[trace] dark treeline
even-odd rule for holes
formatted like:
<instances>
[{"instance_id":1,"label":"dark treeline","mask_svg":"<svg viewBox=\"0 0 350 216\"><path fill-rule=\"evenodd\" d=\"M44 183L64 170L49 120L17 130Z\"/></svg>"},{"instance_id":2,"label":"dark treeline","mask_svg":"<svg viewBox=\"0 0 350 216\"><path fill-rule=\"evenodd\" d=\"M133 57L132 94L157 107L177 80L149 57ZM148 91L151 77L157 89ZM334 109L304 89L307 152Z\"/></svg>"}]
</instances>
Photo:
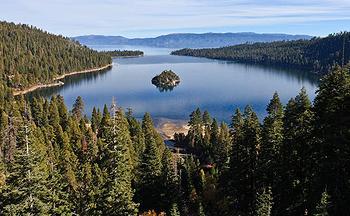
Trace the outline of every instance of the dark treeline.
<instances>
[{"instance_id":1,"label":"dark treeline","mask_svg":"<svg viewBox=\"0 0 350 216\"><path fill-rule=\"evenodd\" d=\"M195 155L198 162L186 170L190 173L190 178L186 180L192 184L191 192L183 195L182 200L192 204L189 215L348 215L350 211L350 162L350 83L349 66L342 69L338 67L322 79L314 103L310 101L304 89L294 98L290 99L284 107L281 103L276 92L267 107L267 115L261 123L251 107L247 106L243 112L236 110L229 126L224 123L219 124L216 120L211 118L208 112L203 113L198 109L191 114L189 123L190 129L187 135L178 134L174 137L178 146L183 148Z\"/></svg>"},{"instance_id":2,"label":"dark treeline","mask_svg":"<svg viewBox=\"0 0 350 216\"><path fill-rule=\"evenodd\" d=\"M115 50L113 51L105 51L101 52L109 55L112 57L126 57L143 56L144 54L144 52L139 50Z\"/></svg>"},{"instance_id":3,"label":"dark treeline","mask_svg":"<svg viewBox=\"0 0 350 216\"><path fill-rule=\"evenodd\" d=\"M51 82L56 76L75 71L95 68L107 65L111 63L111 59L109 55L97 52L79 44L79 43L62 36L57 36L43 31L33 26L4 22L0 22L0 89L3 93L8 88L24 88L35 84Z\"/></svg>"},{"instance_id":4,"label":"dark treeline","mask_svg":"<svg viewBox=\"0 0 350 216\"><path fill-rule=\"evenodd\" d=\"M94 109L90 120L84 114L84 104L81 97L77 98L72 110L68 111L61 96L55 96L49 101L42 98L34 98L32 102L25 101L23 97L17 100L10 100L0 108L0 211L1 215L135 215L139 212L153 210L158 212L176 209L175 197L171 195L177 187L172 155L166 148L160 135L156 132L150 114L145 114L141 124L132 115L131 109L126 115L114 102L110 108L104 107L103 111Z\"/></svg>"},{"instance_id":5,"label":"dark treeline","mask_svg":"<svg viewBox=\"0 0 350 216\"><path fill-rule=\"evenodd\" d=\"M184 49L171 52L174 55L178 55L202 57L225 60L231 60L244 63L254 63L270 65L285 66L296 68L304 69L321 75L327 73L335 65L343 65L350 61L350 32L342 32L344 33L332 34L324 38L314 38L310 40L282 41L266 43L245 44L220 48L200 49Z\"/></svg>"},{"instance_id":6,"label":"dark treeline","mask_svg":"<svg viewBox=\"0 0 350 216\"><path fill-rule=\"evenodd\" d=\"M325 215L347 215L350 210L350 182L350 140L350 80L349 67L336 68L320 82L320 89L312 105L304 89L283 107L276 92L267 107L268 114L261 123L251 107L247 106L243 113L239 109L234 113L230 125L219 123L206 112L203 113L198 109L191 114L189 123L190 129L187 135L179 134L175 136L176 145L184 149L182 155L170 152L155 129L150 115L146 113L141 123L134 118L130 109L126 114L113 102L109 109L106 105L103 110L94 109L90 119L84 115L84 104L81 98L77 98L72 110L68 111L61 96L55 96L49 101L42 98L35 98L30 103L22 98L15 99L7 98L5 103L0 104L0 211L2 215L135 215L139 214L152 215L162 212L168 215Z\"/></svg>"}]
</instances>

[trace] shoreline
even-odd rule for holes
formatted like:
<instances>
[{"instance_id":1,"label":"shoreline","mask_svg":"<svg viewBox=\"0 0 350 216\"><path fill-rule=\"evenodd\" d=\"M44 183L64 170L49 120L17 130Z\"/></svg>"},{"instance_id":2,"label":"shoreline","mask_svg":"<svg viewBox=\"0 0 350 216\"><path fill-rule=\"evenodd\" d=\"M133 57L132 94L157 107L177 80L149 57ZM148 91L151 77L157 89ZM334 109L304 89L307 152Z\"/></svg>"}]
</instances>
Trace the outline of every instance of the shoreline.
<instances>
[{"instance_id":1,"label":"shoreline","mask_svg":"<svg viewBox=\"0 0 350 216\"><path fill-rule=\"evenodd\" d=\"M113 64L109 64L102 67L89 69L84 70L80 71L75 71L64 74L57 77L53 79L53 82L48 84L37 84L33 86L26 88L22 90L18 90L14 89L13 92L13 96L25 95L26 94L34 91L39 89L46 88L54 87L58 86L62 86L65 84L61 81L60 80L62 79L73 75L80 74L89 73L101 71L109 68L112 67ZM59 82L54 82L57 81Z\"/></svg>"},{"instance_id":2,"label":"shoreline","mask_svg":"<svg viewBox=\"0 0 350 216\"><path fill-rule=\"evenodd\" d=\"M177 133L182 133L187 134L189 129L188 122L187 120L182 120L163 118L158 118L160 119L155 118L154 121L156 130L162 136L163 140L171 140L174 138L174 134Z\"/></svg>"},{"instance_id":3,"label":"shoreline","mask_svg":"<svg viewBox=\"0 0 350 216\"><path fill-rule=\"evenodd\" d=\"M112 59L123 58L135 58L142 57L145 55L143 54L141 55L127 56L112 56Z\"/></svg>"}]
</instances>

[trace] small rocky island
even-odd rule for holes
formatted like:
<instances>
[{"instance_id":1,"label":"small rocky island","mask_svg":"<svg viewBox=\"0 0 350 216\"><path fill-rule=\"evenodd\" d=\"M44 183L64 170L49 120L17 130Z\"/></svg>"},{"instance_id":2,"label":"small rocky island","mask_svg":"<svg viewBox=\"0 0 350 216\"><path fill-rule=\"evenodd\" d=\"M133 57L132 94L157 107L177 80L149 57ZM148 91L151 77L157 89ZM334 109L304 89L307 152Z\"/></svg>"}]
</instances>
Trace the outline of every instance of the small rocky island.
<instances>
[{"instance_id":1,"label":"small rocky island","mask_svg":"<svg viewBox=\"0 0 350 216\"><path fill-rule=\"evenodd\" d=\"M180 79L178 75L177 75L171 70L165 70L160 74L151 79L152 84L156 86L161 92L166 91L170 91L180 83Z\"/></svg>"}]
</instances>

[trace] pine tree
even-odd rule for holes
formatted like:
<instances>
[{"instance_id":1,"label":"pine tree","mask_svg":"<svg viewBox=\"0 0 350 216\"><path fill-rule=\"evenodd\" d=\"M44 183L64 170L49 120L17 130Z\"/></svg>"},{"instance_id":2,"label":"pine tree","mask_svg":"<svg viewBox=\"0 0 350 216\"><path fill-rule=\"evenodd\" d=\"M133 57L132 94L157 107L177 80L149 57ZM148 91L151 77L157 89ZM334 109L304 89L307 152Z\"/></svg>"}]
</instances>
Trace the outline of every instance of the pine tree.
<instances>
[{"instance_id":1,"label":"pine tree","mask_svg":"<svg viewBox=\"0 0 350 216\"><path fill-rule=\"evenodd\" d=\"M178 184L179 184L178 180L179 180L177 175L175 172L174 167L174 163L177 163L174 160L172 153L170 150L166 149L164 152L162 160L162 172L161 187L162 185L161 199L158 201L162 203L162 210L168 212L172 208L172 204L176 203L178 200L178 195L179 191Z\"/></svg>"},{"instance_id":2,"label":"pine tree","mask_svg":"<svg viewBox=\"0 0 350 216\"><path fill-rule=\"evenodd\" d=\"M234 126L233 131L234 136L233 147L229 170L224 179L227 179L227 185L226 194L231 203L231 211L232 211L238 214L253 214L256 200L257 181L257 166L258 152L261 141L261 127L258 119L251 107L247 106L244 113L244 121L242 125L242 116L238 110L233 118L233 121L232 125Z\"/></svg>"},{"instance_id":3,"label":"pine tree","mask_svg":"<svg viewBox=\"0 0 350 216\"><path fill-rule=\"evenodd\" d=\"M168 213L169 216L180 216L180 214L177 203L173 203L169 212Z\"/></svg>"},{"instance_id":4,"label":"pine tree","mask_svg":"<svg viewBox=\"0 0 350 216\"><path fill-rule=\"evenodd\" d=\"M34 98L31 106L33 119L35 119L35 122L38 127L40 127L44 125L44 111L43 102L42 98Z\"/></svg>"},{"instance_id":5,"label":"pine tree","mask_svg":"<svg viewBox=\"0 0 350 216\"><path fill-rule=\"evenodd\" d=\"M255 213L254 215L259 216L268 216L272 215L272 209L273 201L272 192L270 187L266 188L264 188L257 196L257 200L256 204Z\"/></svg>"},{"instance_id":6,"label":"pine tree","mask_svg":"<svg viewBox=\"0 0 350 216\"><path fill-rule=\"evenodd\" d=\"M101 114L99 110L98 109L98 112L94 106L91 119L91 126L94 133L97 133L98 129L99 129L102 118Z\"/></svg>"},{"instance_id":7,"label":"pine tree","mask_svg":"<svg viewBox=\"0 0 350 216\"><path fill-rule=\"evenodd\" d=\"M279 168L279 174L280 178L277 183L275 194L276 199L274 199L275 205L274 211L278 212L278 214L289 215L304 214L305 210L310 208L307 201L311 182L310 181L313 171L315 167L312 163L313 155L310 154L312 148L313 118L312 106L304 88L303 88L297 96L289 101L285 109L284 121L284 127L283 131L284 137L281 149L281 156Z\"/></svg>"},{"instance_id":8,"label":"pine tree","mask_svg":"<svg viewBox=\"0 0 350 216\"><path fill-rule=\"evenodd\" d=\"M208 111L206 109L203 114L202 121L204 125L204 126L208 127L212 124L212 120L210 115Z\"/></svg>"},{"instance_id":9,"label":"pine tree","mask_svg":"<svg viewBox=\"0 0 350 216\"><path fill-rule=\"evenodd\" d=\"M84 104L83 100L81 96L78 96L74 104L73 105L72 113L74 117L75 117L79 120L83 117L84 109Z\"/></svg>"},{"instance_id":10,"label":"pine tree","mask_svg":"<svg viewBox=\"0 0 350 216\"><path fill-rule=\"evenodd\" d=\"M201 201L200 203L199 201L198 208L198 216L205 216L206 215L205 212L204 208Z\"/></svg>"},{"instance_id":11,"label":"pine tree","mask_svg":"<svg viewBox=\"0 0 350 216\"><path fill-rule=\"evenodd\" d=\"M222 122L220 126L220 133L219 131L218 141L216 146L214 146L214 157L219 171L222 171L227 168L229 160L230 154L232 147L231 142L231 137L229 129L226 123Z\"/></svg>"},{"instance_id":12,"label":"pine tree","mask_svg":"<svg viewBox=\"0 0 350 216\"><path fill-rule=\"evenodd\" d=\"M319 176L314 185L314 191L320 191L326 187L329 194L332 205L329 210L330 215L346 215L350 210L350 186L349 180L350 176L350 167L348 161L350 154L350 147L349 143L350 131L349 132L350 124L350 77L349 72L350 64L346 67L342 68L335 68L333 72L323 78L320 84L317 97L315 99L315 134L318 139L314 150L317 154L317 162L320 167L320 171Z\"/></svg>"},{"instance_id":13,"label":"pine tree","mask_svg":"<svg viewBox=\"0 0 350 216\"><path fill-rule=\"evenodd\" d=\"M111 117L109 111L106 104L104 107L101 122L100 127L98 133L98 137L101 138L106 138L108 129L111 127ZM102 149L99 150L102 152Z\"/></svg>"},{"instance_id":14,"label":"pine tree","mask_svg":"<svg viewBox=\"0 0 350 216\"><path fill-rule=\"evenodd\" d=\"M144 135L142 129L142 127L135 117L130 116L128 119L129 126L129 130L133 145L138 158L141 158L141 156L143 153L145 149L145 140Z\"/></svg>"},{"instance_id":15,"label":"pine tree","mask_svg":"<svg viewBox=\"0 0 350 216\"><path fill-rule=\"evenodd\" d=\"M4 202L4 213L10 215L47 215L49 210L50 206L46 204L45 199L50 193L47 183L47 174L42 164L44 160L44 153L41 149L37 149L38 145L36 138L32 131L36 129L27 123L23 127L24 140L20 140L21 144L17 149L14 157L14 161L9 165L9 174L10 174L6 180L7 181L6 188L4 192L5 201Z\"/></svg>"},{"instance_id":16,"label":"pine tree","mask_svg":"<svg viewBox=\"0 0 350 216\"><path fill-rule=\"evenodd\" d=\"M140 177L140 182L138 192L138 199L140 203L140 209L143 211L154 209L159 211L160 207L157 203L159 202L161 193L159 186L161 183L162 166L161 161L161 156L160 151L154 138L153 124L150 117L148 113L146 113L143 120L143 125L142 125L145 137L145 150L142 157L139 168L141 176Z\"/></svg>"},{"instance_id":17,"label":"pine tree","mask_svg":"<svg viewBox=\"0 0 350 216\"><path fill-rule=\"evenodd\" d=\"M213 147L211 141L211 135L210 126L204 128L204 134L201 143L200 143L201 145L197 147L197 150L201 163L205 164L212 163L212 151Z\"/></svg>"},{"instance_id":18,"label":"pine tree","mask_svg":"<svg viewBox=\"0 0 350 216\"><path fill-rule=\"evenodd\" d=\"M283 108L278 95L276 91L267 107L267 111L268 115L265 117L263 126L262 137L262 143L260 148L261 152L259 158L260 168L259 166L260 172L261 184L265 187L269 185L274 185L277 180L278 176L276 172L276 167L278 166L280 158L280 150L283 140Z\"/></svg>"},{"instance_id":19,"label":"pine tree","mask_svg":"<svg viewBox=\"0 0 350 216\"><path fill-rule=\"evenodd\" d=\"M56 97L52 97L50 102L49 105L49 115L48 117L49 123L57 132L58 128L58 127L62 127L60 125L60 117L57 105L57 101Z\"/></svg>"},{"instance_id":20,"label":"pine tree","mask_svg":"<svg viewBox=\"0 0 350 216\"><path fill-rule=\"evenodd\" d=\"M198 108L193 112L191 113L190 118L189 124L190 128L188 132L189 142L190 146L189 147L195 150L199 149L202 145L202 136L203 132L202 127L202 119L201 112L199 108Z\"/></svg>"},{"instance_id":21,"label":"pine tree","mask_svg":"<svg viewBox=\"0 0 350 216\"><path fill-rule=\"evenodd\" d=\"M73 205L73 203L71 203L71 196L69 193L69 185L57 168L57 165L51 164L51 172L48 178L48 186L50 190L50 195L45 197L46 203L50 203L52 205L51 206L48 212L49 215L73 215L74 210Z\"/></svg>"},{"instance_id":22,"label":"pine tree","mask_svg":"<svg viewBox=\"0 0 350 216\"><path fill-rule=\"evenodd\" d=\"M165 151L165 146L163 138L160 135L156 130L154 127L154 124L152 119L149 113L145 113L145 114L142 121L142 127L145 138L145 140L147 136L152 136L155 141L158 148L160 152L160 154L163 154L164 149Z\"/></svg>"},{"instance_id":23,"label":"pine tree","mask_svg":"<svg viewBox=\"0 0 350 216\"><path fill-rule=\"evenodd\" d=\"M100 204L102 204L102 211L104 215L115 215L119 216L126 215L137 215L137 205L133 201L133 191L131 187L132 173L132 161L131 161L129 148L131 144L131 141L128 129L128 123L121 109L116 110L112 108L112 124L108 131L107 138L104 142L107 144L106 151L105 167L104 168L107 174L107 178L105 184L102 195L103 199Z\"/></svg>"},{"instance_id":24,"label":"pine tree","mask_svg":"<svg viewBox=\"0 0 350 216\"><path fill-rule=\"evenodd\" d=\"M330 202L329 200L330 198L326 190L322 193L321 199L317 206L316 207L316 211L314 215L315 216L327 216L329 215L328 210L330 206Z\"/></svg>"},{"instance_id":25,"label":"pine tree","mask_svg":"<svg viewBox=\"0 0 350 216\"><path fill-rule=\"evenodd\" d=\"M65 104L64 100L62 96L57 96L57 108L59 113L60 119L60 124L62 128L66 128L68 125L68 113L67 108Z\"/></svg>"}]
</instances>

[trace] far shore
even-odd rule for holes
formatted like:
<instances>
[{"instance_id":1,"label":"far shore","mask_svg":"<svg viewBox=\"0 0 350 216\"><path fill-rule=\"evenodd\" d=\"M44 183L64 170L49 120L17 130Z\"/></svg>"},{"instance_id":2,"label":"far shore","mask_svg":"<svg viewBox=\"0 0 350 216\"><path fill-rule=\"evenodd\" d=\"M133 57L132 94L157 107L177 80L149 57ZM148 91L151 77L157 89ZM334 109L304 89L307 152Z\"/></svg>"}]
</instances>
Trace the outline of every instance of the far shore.
<instances>
[{"instance_id":1,"label":"far shore","mask_svg":"<svg viewBox=\"0 0 350 216\"><path fill-rule=\"evenodd\" d=\"M128 56L112 56L112 58L132 58L143 57L144 55L143 53L142 55L138 55Z\"/></svg>"},{"instance_id":2,"label":"far shore","mask_svg":"<svg viewBox=\"0 0 350 216\"><path fill-rule=\"evenodd\" d=\"M174 139L174 134L177 133L182 133L187 134L189 129L188 122L185 120L177 120L164 118L156 119L158 118L154 119L156 129L161 135L164 140L170 140Z\"/></svg>"},{"instance_id":3,"label":"far shore","mask_svg":"<svg viewBox=\"0 0 350 216\"><path fill-rule=\"evenodd\" d=\"M89 69L84 70L80 71L76 71L64 74L53 79L54 82L53 83L45 84L38 84L21 90L17 89L14 90L13 93L14 96L23 95L36 90L43 88L47 88L64 85L65 84L61 81L60 80L66 77L78 74L90 73L95 72L101 71L106 69L112 67L112 64L109 64L102 67Z\"/></svg>"}]
</instances>

